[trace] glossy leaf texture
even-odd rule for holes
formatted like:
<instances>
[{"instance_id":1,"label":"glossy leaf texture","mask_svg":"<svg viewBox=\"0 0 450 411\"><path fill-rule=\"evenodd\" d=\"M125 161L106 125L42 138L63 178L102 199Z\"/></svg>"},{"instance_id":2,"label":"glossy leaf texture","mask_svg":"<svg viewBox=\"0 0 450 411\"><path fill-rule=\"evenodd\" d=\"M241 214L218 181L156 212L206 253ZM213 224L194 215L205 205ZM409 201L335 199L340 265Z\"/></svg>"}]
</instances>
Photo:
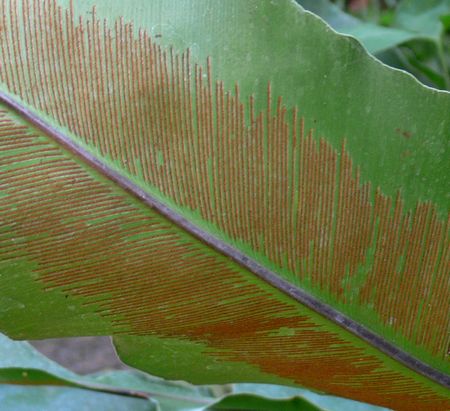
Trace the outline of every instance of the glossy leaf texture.
<instances>
[{"instance_id":1,"label":"glossy leaf texture","mask_svg":"<svg viewBox=\"0 0 450 411\"><path fill-rule=\"evenodd\" d=\"M449 240L447 183L450 94L423 87L408 74L387 68L369 56L353 38L338 35L316 17L289 1L169 1L135 2L133 9L123 2L74 2L24 1L2 2L1 61L0 162L1 172L0 323L3 331L14 338L39 338L78 335L112 335L122 360L156 375L199 383L258 382L300 386L397 409L443 410L449 405L446 387L449 305L448 272Z\"/></svg>"}]
</instances>

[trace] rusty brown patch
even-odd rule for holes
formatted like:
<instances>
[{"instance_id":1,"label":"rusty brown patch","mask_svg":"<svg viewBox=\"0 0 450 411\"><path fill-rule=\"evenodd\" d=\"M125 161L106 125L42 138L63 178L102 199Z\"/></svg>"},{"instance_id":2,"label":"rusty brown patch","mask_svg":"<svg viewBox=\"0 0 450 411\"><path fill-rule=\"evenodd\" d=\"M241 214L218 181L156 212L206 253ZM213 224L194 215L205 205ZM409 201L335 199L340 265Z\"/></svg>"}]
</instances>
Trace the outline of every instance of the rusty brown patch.
<instances>
[{"instance_id":1,"label":"rusty brown patch","mask_svg":"<svg viewBox=\"0 0 450 411\"><path fill-rule=\"evenodd\" d=\"M400 135L406 139L410 139L412 136L413 135L412 132L398 128L397 129L396 127L395 132Z\"/></svg>"}]
</instances>

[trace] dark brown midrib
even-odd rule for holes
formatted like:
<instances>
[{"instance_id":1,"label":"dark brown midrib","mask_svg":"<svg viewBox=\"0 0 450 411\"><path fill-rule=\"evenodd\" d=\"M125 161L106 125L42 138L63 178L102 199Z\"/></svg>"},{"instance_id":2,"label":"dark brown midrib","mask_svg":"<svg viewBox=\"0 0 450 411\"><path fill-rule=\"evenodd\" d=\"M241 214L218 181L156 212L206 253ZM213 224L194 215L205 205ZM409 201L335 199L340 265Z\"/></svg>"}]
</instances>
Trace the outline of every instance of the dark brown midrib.
<instances>
[{"instance_id":1,"label":"dark brown midrib","mask_svg":"<svg viewBox=\"0 0 450 411\"><path fill-rule=\"evenodd\" d=\"M440 371L435 369L402 350L348 317L299 288L282 279L275 273L262 266L241 252L201 229L143 190L135 184L115 171L83 148L78 145L69 137L49 124L30 110L0 90L0 101L16 111L29 122L40 129L55 140L105 176L142 201L147 205L212 248L230 258L257 276L297 301L313 310L364 340L379 350L418 373L450 389L450 376Z\"/></svg>"}]
</instances>

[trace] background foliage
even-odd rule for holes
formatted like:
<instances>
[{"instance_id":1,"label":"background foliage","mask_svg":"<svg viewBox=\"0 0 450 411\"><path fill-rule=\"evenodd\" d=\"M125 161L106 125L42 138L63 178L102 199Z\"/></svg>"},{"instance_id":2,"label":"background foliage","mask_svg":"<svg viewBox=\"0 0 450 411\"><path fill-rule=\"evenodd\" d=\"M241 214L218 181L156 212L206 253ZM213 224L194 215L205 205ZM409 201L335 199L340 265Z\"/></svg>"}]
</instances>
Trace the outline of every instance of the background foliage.
<instances>
[{"instance_id":1,"label":"background foliage","mask_svg":"<svg viewBox=\"0 0 450 411\"><path fill-rule=\"evenodd\" d=\"M350 1L336 0L297 0L303 7L320 16L339 32L351 35L360 40L365 47L379 59L390 66L410 72L419 80L428 86L446 90L450 90L450 56L449 52L450 40L450 2L446 0L365 0Z\"/></svg>"},{"instance_id":2,"label":"background foliage","mask_svg":"<svg viewBox=\"0 0 450 411\"><path fill-rule=\"evenodd\" d=\"M308 390L272 385L244 384L236 384L221 386L195 386L181 382L173 382L154 377L140 371L107 371L85 376L78 375L64 368L45 357L27 343L14 341L0 334L0 404L2 411L59 411L63 410L110 411L200 411L208 409L224 410L285 411L382 411L387 409L341 398L317 394Z\"/></svg>"}]
</instances>

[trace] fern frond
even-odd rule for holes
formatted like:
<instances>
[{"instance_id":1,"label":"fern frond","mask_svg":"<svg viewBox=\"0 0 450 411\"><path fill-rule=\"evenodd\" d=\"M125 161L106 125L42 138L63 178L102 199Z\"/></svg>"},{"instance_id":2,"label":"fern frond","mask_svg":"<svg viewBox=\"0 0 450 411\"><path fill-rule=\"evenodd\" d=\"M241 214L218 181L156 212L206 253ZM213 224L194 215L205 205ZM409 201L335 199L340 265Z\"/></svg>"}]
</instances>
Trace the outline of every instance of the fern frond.
<instances>
[{"instance_id":1,"label":"fern frond","mask_svg":"<svg viewBox=\"0 0 450 411\"><path fill-rule=\"evenodd\" d=\"M405 403L428 409L443 409L442 389L418 376L410 377L403 365L393 366L386 354L445 384L450 304L449 275L449 221L431 200L417 201L413 208L405 207L404 192L414 189L406 186L393 197L362 178L344 138L339 145L306 128L298 109L286 107L269 82L264 112L254 97L243 96L238 82L231 93L215 75L211 59L203 65L193 61L190 52L161 47L147 33L117 19L114 26L97 18L95 8L90 19L76 18L72 8L65 10L52 1L2 2L1 6L1 76L4 105L0 114L1 216L8 228L1 237L0 264L8 274L15 265L27 267L24 276L44 293L69 296L77 310L93 315L101 333L186 340L208 347L208 355L226 363L244 362L254 367L255 380L306 385L325 391L402 409ZM5 330L18 337L41 337L54 331L63 336L93 329L54 318L59 327L40 330L27 319L25 327L6 322ZM360 379L372 386L360 389Z\"/></svg>"}]
</instances>

